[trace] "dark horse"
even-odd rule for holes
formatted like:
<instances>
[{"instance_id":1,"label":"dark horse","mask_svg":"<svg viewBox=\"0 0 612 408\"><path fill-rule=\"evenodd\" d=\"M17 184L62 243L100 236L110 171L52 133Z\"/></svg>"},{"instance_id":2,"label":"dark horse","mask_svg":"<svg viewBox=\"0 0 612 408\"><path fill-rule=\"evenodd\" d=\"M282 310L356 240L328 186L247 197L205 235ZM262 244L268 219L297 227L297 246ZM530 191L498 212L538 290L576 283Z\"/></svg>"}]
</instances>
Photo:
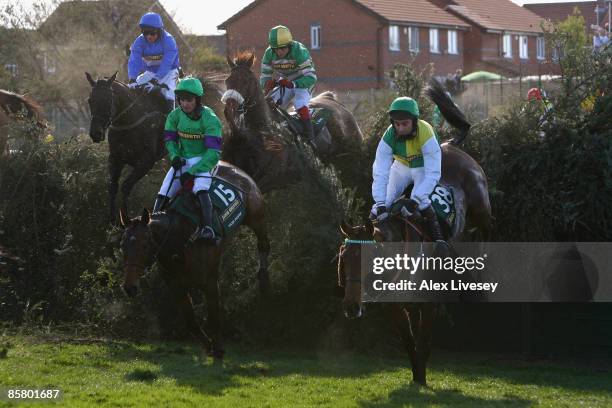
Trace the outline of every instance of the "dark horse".
<instances>
[{"instance_id":1,"label":"dark horse","mask_svg":"<svg viewBox=\"0 0 612 408\"><path fill-rule=\"evenodd\" d=\"M445 238L452 242L467 238L465 233L468 228L475 228L483 240L489 239L491 226L491 211L486 177L481 167L467 154L455 145L462 141L470 127L463 115L437 85L433 83L428 92L449 123L454 124L460 131L459 137L450 142L442 143L442 176L439 185L452 189L454 196L456 219L453 228L448 230ZM422 242L431 241L423 218L417 213L406 219L398 215L393 215L383 222L353 227L343 223L340 228L345 240L339 251L338 260L338 285L344 289L343 309L348 318L360 317L362 313L361 296L361 245L362 241L395 242ZM432 329L436 313L436 305L431 303L392 303L387 306L395 326L409 354L414 382L426 385L426 365L430 354Z\"/></svg>"},{"instance_id":2,"label":"dark horse","mask_svg":"<svg viewBox=\"0 0 612 408\"><path fill-rule=\"evenodd\" d=\"M266 100L257 77L251 70L255 59L253 52L243 52L232 59L228 57L227 60L231 70L229 77L225 81L227 90L223 97L225 104L224 115L233 133L239 132L245 128L259 135L278 132L277 128L273 127L273 118L279 120L277 108L271 108L271 101ZM355 181L356 172L360 170L355 168L355 157L360 155L363 136L359 127L351 112L338 101L334 93L327 91L312 98L309 107L314 108L322 108L330 113L326 125L331 138L331 144L325 152L316 151L322 162L333 165L337 170L342 181L351 187L351 181ZM286 142L280 141L279 149L287 149Z\"/></svg>"},{"instance_id":3,"label":"dark horse","mask_svg":"<svg viewBox=\"0 0 612 408\"><path fill-rule=\"evenodd\" d=\"M149 172L154 165L164 154L163 137L163 129L165 122L165 100L160 91L148 94L143 90L132 90L116 79L116 73L108 79L93 80L90 74L86 72L86 77L92 88L88 101L91 112L90 137L95 144L103 141L107 130L109 146L108 168L110 177L108 186L110 219L114 223L117 215L116 200L119 182L123 168L128 164L133 169L121 185L121 208L126 214L129 195L136 183Z\"/></svg>"},{"instance_id":4,"label":"dark horse","mask_svg":"<svg viewBox=\"0 0 612 408\"><path fill-rule=\"evenodd\" d=\"M221 308L218 284L221 255L229 239L225 236L218 245L210 246L200 241L188 245L189 239L195 228L195 224L187 216L170 208L169 210L151 215L145 208L141 217L126 222L121 211L121 223L125 228L122 241L125 277L123 288L129 296L135 296L137 292L137 284L144 271L156 261L160 264L162 277L170 289L176 303L185 318L190 332L200 339L207 351L216 358L222 358L224 353L221 329ZM264 203L260 190L251 178L235 166L222 161L217 165L215 176L227 181L243 192L242 199L246 208L246 216L242 224L249 226L256 235L260 264L258 275L261 292L266 293L269 289L269 281L267 267L270 248L264 218ZM188 292L190 288L204 288L208 314L206 333L196 321L191 300Z\"/></svg>"},{"instance_id":5,"label":"dark horse","mask_svg":"<svg viewBox=\"0 0 612 408\"><path fill-rule=\"evenodd\" d=\"M22 95L5 90L0 89L0 157L9 153L8 136L8 132L7 128L11 115L17 114L25 107L28 119L35 119L37 127L44 128L47 126L43 109L37 102L27 95Z\"/></svg>"},{"instance_id":6,"label":"dark horse","mask_svg":"<svg viewBox=\"0 0 612 408\"><path fill-rule=\"evenodd\" d=\"M111 222L115 222L117 213L116 202L119 181L123 169L127 164L133 169L121 185L121 208L126 214L129 195L136 183L149 172L156 162L163 157L165 150L163 143L163 129L165 124L166 110L165 100L158 87L149 93L142 89L133 90L116 80L116 74L107 79L93 80L90 74L85 74L92 88L88 99L91 112L90 137L94 143L102 142L108 130L109 154L108 163L109 177L109 209ZM218 89L208 83L209 88L203 99L203 104L208 104L220 115L222 106Z\"/></svg>"}]
</instances>

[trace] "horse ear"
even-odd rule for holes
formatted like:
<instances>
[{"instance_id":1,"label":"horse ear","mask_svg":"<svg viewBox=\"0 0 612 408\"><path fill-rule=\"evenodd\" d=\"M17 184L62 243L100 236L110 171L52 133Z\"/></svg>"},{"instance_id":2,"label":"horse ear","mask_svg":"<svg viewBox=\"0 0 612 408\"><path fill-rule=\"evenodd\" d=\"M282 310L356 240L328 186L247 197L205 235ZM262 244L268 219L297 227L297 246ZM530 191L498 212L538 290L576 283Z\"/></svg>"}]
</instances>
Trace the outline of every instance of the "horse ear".
<instances>
[{"instance_id":1,"label":"horse ear","mask_svg":"<svg viewBox=\"0 0 612 408\"><path fill-rule=\"evenodd\" d=\"M91 86L94 87L96 83L88 72L86 72L86 77Z\"/></svg>"},{"instance_id":2,"label":"horse ear","mask_svg":"<svg viewBox=\"0 0 612 408\"><path fill-rule=\"evenodd\" d=\"M247 62L248 63L248 67L251 68L254 62L255 56L255 55L254 51L251 51L251 55Z\"/></svg>"},{"instance_id":3,"label":"horse ear","mask_svg":"<svg viewBox=\"0 0 612 408\"><path fill-rule=\"evenodd\" d=\"M117 76L118 72L117 70L109 79L108 81L107 81L109 85L113 85L112 84L115 80Z\"/></svg>"},{"instance_id":4,"label":"horse ear","mask_svg":"<svg viewBox=\"0 0 612 408\"><path fill-rule=\"evenodd\" d=\"M122 228L126 228L128 221L125 213L123 209L124 208L120 208L119 212L120 224Z\"/></svg>"},{"instance_id":5,"label":"horse ear","mask_svg":"<svg viewBox=\"0 0 612 408\"><path fill-rule=\"evenodd\" d=\"M340 225L339 227L341 232L345 238L350 238L354 233L354 227L351 226L343 220L342 220Z\"/></svg>"},{"instance_id":6,"label":"horse ear","mask_svg":"<svg viewBox=\"0 0 612 408\"><path fill-rule=\"evenodd\" d=\"M141 217L141 223L145 224L145 225L149 223L150 219L150 214L148 209L147 208L143 208L143 211Z\"/></svg>"},{"instance_id":7,"label":"horse ear","mask_svg":"<svg viewBox=\"0 0 612 408\"><path fill-rule=\"evenodd\" d=\"M130 45L126 44L124 49L126 57L128 57L128 59L131 55L131 49Z\"/></svg>"},{"instance_id":8,"label":"horse ear","mask_svg":"<svg viewBox=\"0 0 612 408\"><path fill-rule=\"evenodd\" d=\"M229 55L226 55L226 59L229 67L232 68L234 68L236 65L232 59Z\"/></svg>"}]
</instances>

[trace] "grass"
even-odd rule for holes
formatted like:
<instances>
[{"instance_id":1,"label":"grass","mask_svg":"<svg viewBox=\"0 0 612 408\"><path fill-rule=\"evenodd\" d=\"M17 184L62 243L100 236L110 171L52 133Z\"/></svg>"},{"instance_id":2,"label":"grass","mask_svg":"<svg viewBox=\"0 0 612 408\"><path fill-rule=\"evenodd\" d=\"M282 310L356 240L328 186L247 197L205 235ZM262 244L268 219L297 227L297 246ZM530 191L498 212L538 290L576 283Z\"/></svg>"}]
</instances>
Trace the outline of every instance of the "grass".
<instances>
[{"instance_id":1,"label":"grass","mask_svg":"<svg viewBox=\"0 0 612 408\"><path fill-rule=\"evenodd\" d=\"M64 393L61 401L42 404L77 407L180 406L263 407L325 406L342 407L393 407L398 406L507 407L612 406L612 377L607 370L594 371L588 368L559 363L502 358L492 355L460 355L434 351L429 374L430 389L409 384L411 374L406 355L382 358L350 354L279 351L251 351L229 347L225 361L219 365L202 355L196 345L184 343L156 343L136 344L122 341L54 339L9 334L0 339L7 350L6 356L0 359L0 387L60 388ZM0 407L42 405L25 402L11 403L0 400Z\"/></svg>"}]
</instances>

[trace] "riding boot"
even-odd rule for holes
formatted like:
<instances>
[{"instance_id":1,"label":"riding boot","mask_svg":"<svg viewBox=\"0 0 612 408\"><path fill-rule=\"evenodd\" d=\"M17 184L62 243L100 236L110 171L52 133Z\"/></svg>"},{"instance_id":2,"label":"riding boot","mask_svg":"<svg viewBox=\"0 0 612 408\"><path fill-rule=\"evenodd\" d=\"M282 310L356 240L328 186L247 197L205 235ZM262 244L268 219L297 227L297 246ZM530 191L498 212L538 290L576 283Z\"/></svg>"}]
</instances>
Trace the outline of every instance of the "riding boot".
<instances>
[{"instance_id":1,"label":"riding boot","mask_svg":"<svg viewBox=\"0 0 612 408\"><path fill-rule=\"evenodd\" d=\"M160 194L158 194L155 200L153 208L153 213L155 213L159 212L164 208L168 201L168 197Z\"/></svg>"},{"instance_id":2,"label":"riding boot","mask_svg":"<svg viewBox=\"0 0 612 408\"><path fill-rule=\"evenodd\" d=\"M420 212L425 218L427 220L431 235L432 241L437 243L441 243L446 245L436 213L431 205L425 209Z\"/></svg>"},{"instance_id":3,"label":"riding boot","mask_svg":"<svg viewBox=\"0 0 612 408\"><path fill-rule=\"evenodd\" d=\"M297 110L298 113L302 122L303 128L303 135L308 143L314 141L314 129L312 124L310 112L309 111L309 107L305 106Z\"/></svg>"},{"instance_id":4,"label":"riding boot","mask_svg":"<svg viewBox=\"0 0 612 408\"><path fill-rule=\"evenodd\" d=\"M196 232L196 239L201 239L209 241L214 241L216 237L214 230L212 227L213 213L212 203L208 191L203 190L196 193L200 204L201 212L201 224Z\"/></svg>"}]
</instances>

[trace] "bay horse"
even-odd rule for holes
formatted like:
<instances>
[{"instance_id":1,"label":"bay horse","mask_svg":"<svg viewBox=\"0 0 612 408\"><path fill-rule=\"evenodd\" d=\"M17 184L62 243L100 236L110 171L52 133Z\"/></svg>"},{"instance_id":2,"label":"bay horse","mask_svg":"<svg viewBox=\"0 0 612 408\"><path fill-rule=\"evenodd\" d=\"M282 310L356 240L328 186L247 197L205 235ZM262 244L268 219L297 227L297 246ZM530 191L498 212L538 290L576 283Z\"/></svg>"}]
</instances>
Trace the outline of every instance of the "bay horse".
<instances>
[{"instance_id":1,"label":"bay horse","mask_svg":"<svg viewBox=\"0 0 612 408\"><path fill-rule=\"evenodd\" d=\"M22 109L26 110L28 119L34 119L38 128L46 128L47 126L43 108L33 99L27 95L22 95L6 90L0 89L0 157L9 154L8 133L8 126L11 116L19 113Z\"/></svg>"},{"instance_id":2,"label":"bay horse","mask_svg":"<svg viewBox=\"0 0 612 408\"><path fill-rule=\"evenodd\" d=\"M274 120L278 121L279 117L272 114L271 101L266 100L258 79L251 70L255 60L254 52L241 52L232 58L227 57L227 62L232 71L225 81L227 89L222 99L225 103L224 115L232 131L236 132L245 127L256 134L274 133L279 131L273 125ZM352 186L352 182L356 181L361 173L359 166L355 166L355 158L361 155L363 136L357 122L350 111L338 101L334 93L326 91L311 99L309 107L314 108L323 108L330 112L326 125L331 138L331 143L328 150L324 153L314 150L323 163L334 165L339 174L340 179L348 186ZM284 149L288 143L281 141L279 148Z\"/></svg>"},{"instance_id":3,"label":"bay horse","mask_svg":"<svg viewBox=\"0 0 612 408\"><path fill-rule=\"evenodd\" d=\"M195 228L195 224L184 214L176 211L171 209L150 215L148 210L144 209L141 217L126 221L123 211L120 211L121 225L125 228L122 239L123 267L125 274L123 289L131 298L137 294L138 282L144 271L156 261L160 266L162 278L169 288L180 311L185 317L189 331L199 339L209 354L216 358L223 358L224 350L221 329L221 304L218 285L220 259L230 237L224 236L219 244L211 246L199 241L189 244L189 239ZM215 176L227 181L243 192L243 201L246 207L246 215L242 224L249 227L256 235L260 262L258 276L260 290L264 295L269 291L268 260L270 249L264 216L264 203L262 195L256 183L245 173L234 165L221 161L217 164ZM203 288L207 304L208 317L206 331L202 329L196 320L191 299L188 292L190 288Z\"/></svg>"},{"instance_id":4,"label":"bay horse","mask_svg":"<svg viewBox=\"0 0 612 408\"><path fill-rule=\"evenodd\" d=\"M473 158L461 150L458 146L465 138L470 126L460 110L444 93L440 85L433 82L427 91L449 123L459 130L459 135L452 140L441 145L442 153L442 173L439 185L452 189L456 214L453 227L447 230L445 238L450 242L468 239L467 230L473 227L478 233L479 238L485 241L490 238L491 226L491 209L486 176L483 170ZM384 221L354 227L342 222L340 230L345 240L339 249L337 276L339 287L344 288L344 297L342 304L345 315L350 318L360 317L362 313L361 290L361 245L376 242L426 242L431 240L426 227L427 223L417 212L405 219L398 214L393 214ZM431 350L432 329L436 314L437 306L432 303L393 303L386 305L392 320L409 354L414 382L427 386L426 367Z\"/></svg>"}]
</instances>

